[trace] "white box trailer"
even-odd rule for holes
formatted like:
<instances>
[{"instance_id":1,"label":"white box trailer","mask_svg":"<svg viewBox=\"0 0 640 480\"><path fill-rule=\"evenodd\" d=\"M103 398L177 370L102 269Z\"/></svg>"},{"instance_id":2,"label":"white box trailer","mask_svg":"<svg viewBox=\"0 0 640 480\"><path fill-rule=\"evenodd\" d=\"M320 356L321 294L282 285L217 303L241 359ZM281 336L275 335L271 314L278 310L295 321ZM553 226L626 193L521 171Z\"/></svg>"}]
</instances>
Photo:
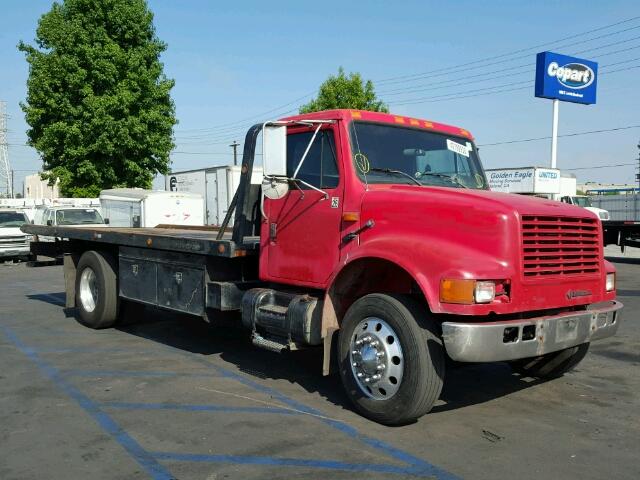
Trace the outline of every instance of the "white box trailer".
<instances>
[{"instance_id":1,"label":"white box trailer","mask_svg":"<svg viewBox=\"0 0 640 480\"><path fill-rule=\"evenodd\" d=\"M176 192L158 191L130 188L103 190L100 195L100 203L103 217L109 220L109 226L126 227L154 227L160 224L185 225L193 225L200 226L204 225L204 200L200 194L185 192Z\"/></svg>"},{"instance_id":2,"label":"white box trailer","mask_svg":"<svg viewBox=\"0 0 640 480\"><path fill-rule=\"evenodd\" d=\"M487 169L485 172L488 180L490 189L499 192L537 195L541 195L556 194L560 193L560 171L557 169L538 167L523 167L521 168Z\"/></svg>"},{"instance_id":3,"label":"white box trailer","mask_svg":"<svg viewBox=\"0 0 640 480\"><path fill-rule=\"evenodd\" d=\"M201 194L205 200L205 219L207 225L220 225L223 221L240 181L241 166L226 165L228 166L217 166L203 169L169 173L165 178L165 189L174 192L189 192ZM254 166L251 180L251 184L261 184L263 177L263 169L259 166ZM233 218L228 225L233 226Z\"/></svg>"}]
</instances>

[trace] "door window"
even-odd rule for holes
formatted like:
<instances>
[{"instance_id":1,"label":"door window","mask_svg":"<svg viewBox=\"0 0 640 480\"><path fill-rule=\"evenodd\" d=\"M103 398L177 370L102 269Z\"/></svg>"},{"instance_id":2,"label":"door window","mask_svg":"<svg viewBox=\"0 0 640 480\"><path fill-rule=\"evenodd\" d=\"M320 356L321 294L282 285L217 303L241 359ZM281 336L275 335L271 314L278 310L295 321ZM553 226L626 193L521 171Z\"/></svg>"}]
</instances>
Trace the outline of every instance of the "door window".
<instances>
[{"instance_id":1,"label":"door window","mask_svg":"<svg viewBox=\"0 0 640 480\"><path fill-rule=\"evenodd\" d=\"M337 188L339 181L339 177L336 160L335 145L332 130L320 130L317 135L298 173L297 178L318 188L325 189ZM287 135L287 177L292 177L313 135L313 131ZM302 184L298 185L303 189L309 188Z\"/></svg>"}]
</instances>

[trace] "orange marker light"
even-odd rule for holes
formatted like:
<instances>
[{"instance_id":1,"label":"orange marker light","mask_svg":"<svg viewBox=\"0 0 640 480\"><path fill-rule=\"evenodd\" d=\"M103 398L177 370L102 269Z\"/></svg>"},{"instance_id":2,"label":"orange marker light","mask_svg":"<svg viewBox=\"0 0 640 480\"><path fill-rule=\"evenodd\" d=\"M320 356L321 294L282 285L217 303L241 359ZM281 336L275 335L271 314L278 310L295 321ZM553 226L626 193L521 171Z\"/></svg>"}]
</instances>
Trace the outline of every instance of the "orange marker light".
<instances>
[{"instance_id":1,"label":"orange marker light","mask_svg":"<svg viewBox=\"0 0 640 480\"><path fill-rule=\"evenodd\" d=\"M425 120L424 125L427 128L434 128L433 123L429 122L426 122Z\"/></svg>"},{"instance_id":2,"label":"orange marker light","mask_svg":"<svg viewBox=\"0 0 640 480\"><path fill-rule=\"evenodd\" d=\"M476 282L475 280L459 279L442 279L440 283L440 301L444 303L465 304L474 304L474 293Z\"/></svg>"},{"instance_id":3,"label":"orange marker light","mask_svg":"<svg viewBox=\"0 0 640 480\"><path fill-rule=\"evenodd\" d=\"M395 121L396 123L400 123L404 124L405 122L405 121L404 117L395 116L397 117L395 117Z\"/></svg>"},{"instance_id":4,"label":"orange marker light","mask_svg":"<svg viewBox=\"0 0 640 480\"><path fill-rule=\"evenodd\" d=\"M342 216L342 220L346 222L355 222L359 221L360 217L358 212L344 212Z\"/></svg>"},{"instance_id":5,"label":"orange marker light","mask_svg":"<svg viewBox=\"0 0 640 480\"><path fill-rule=\"evenodd\" d=\"M414 119L410 119L410 125L416 126L420 126L418 125L420 124L418 120Z\"/></svg>"},{"instance_id":6,"label":"orange marker light","mask_svg":"<svg viewBox=\"0 0 640 480\"><path fill-rule=\"evenodd\" d=\"M352 111L351 114L352 118L361 118L361 112L357 111Z\"/></svg>"}]
</instances>

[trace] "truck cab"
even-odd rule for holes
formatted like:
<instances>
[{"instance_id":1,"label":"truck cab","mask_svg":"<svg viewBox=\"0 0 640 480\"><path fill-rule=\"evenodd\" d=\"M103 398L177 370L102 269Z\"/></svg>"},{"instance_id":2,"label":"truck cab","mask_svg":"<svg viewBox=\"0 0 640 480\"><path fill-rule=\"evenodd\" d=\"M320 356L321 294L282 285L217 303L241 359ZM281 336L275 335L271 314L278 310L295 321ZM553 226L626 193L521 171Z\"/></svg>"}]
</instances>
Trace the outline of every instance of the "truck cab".
<instances>
[{"instance_id":1,"label":"truck cab","mask_svg":"<svg viewBox=\"0 0 640 480\"><path fill-rule=\"evenodd\" d=\"M571 196L567 195L561 197L561 201L568 204L578 206L590 211L596 214L601 221L606 221L610 220L610 215L608 211L604 209L598 208L593 206L589 197L585 195L575 195Z\"/></svg>"},{"instance_id":2,"label":"truck cab","mask_svg":"<svg viewBox=\"0 0 640 480\"><path fill-rule=\"evenodd\" d=\"M101 225L106 225L101 214L97 208L91 207L63 206L52 206L44 209L41 214L37 215L33 222L49 226L55 226L59 225L85 227L89 227ZM38 241L55 241L54 237L41 235L37 237Z\"/></svg>"}]
</instances>

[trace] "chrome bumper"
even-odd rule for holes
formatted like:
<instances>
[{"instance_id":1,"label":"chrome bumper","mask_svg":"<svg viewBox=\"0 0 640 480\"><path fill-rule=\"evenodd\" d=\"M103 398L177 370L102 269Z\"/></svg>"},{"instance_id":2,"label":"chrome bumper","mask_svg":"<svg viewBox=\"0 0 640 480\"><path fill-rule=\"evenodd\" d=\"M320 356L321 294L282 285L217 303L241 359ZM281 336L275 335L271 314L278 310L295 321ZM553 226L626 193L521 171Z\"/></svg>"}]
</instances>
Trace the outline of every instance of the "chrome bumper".
<instances>
[{"instance_id":1,"label":"chrome bumper","mask_svg":"<svg viewBox=\"0 0 640 480\"><path fill-rule=\"evenodd\" d=\"M0 247L0 258L5 258L22 256L30 254L30 247L28 244L25 246L18 246L4 247Z\"/></svg>"},{"instance_id":2,"label":"chrome bumper","mask_svg":"<svg viewBox=\"0 0 640 480\"><path fill-rule=\"evenodd\" d=\"M449 356L454 360L464 362L482 362L505 361L538 356L614 335L620 323L623 304L617 301L591 305L586 311L564 313L556 315L539 317L523 320L515 320L479 323L467 323L443 322L442 327L444 345Z\"/></svg>"}]
</instances>

